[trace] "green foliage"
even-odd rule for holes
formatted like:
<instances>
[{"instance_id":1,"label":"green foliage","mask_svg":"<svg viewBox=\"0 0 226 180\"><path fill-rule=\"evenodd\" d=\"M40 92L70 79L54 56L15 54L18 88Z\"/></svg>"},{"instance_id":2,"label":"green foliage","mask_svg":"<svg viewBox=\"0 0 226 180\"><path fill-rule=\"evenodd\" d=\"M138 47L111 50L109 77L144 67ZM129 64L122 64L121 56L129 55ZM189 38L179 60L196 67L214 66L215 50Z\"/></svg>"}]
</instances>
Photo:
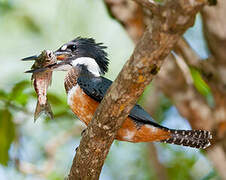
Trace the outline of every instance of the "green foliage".
<instances>
[{"instance_id":1,"label":"green foliage","mask_svg":"<svg viewBox=\"0 0 226 180\"><path fill-rule=\"evenodd\" d=\"M162 96L159 99L159 103L154 115L153 114L154 119L158 122L162 122L166 117L166 113L172 105L172 104L168 98L167 99L164 95L160 95Z\"/></svg>"},{"instance_id":2,"label":"green foliage","mask_svg":"<svg viewBox=\"0 0 226 180\"><path fill-rule=\"evenodd\" d=\"M202 78L202 77L200 73L197 69L191 67L190 70L192 77L194 81L194 84L196 88L202 95L206 96L211 93L210 88L208 86Z\"/></svg>"},{"instance_id":3,"label":"green foliage","mask_svg":"<svg viewBox=\"0 0 226 180\"><path fill-rule=\"evenodd\" d=\"M74 117L75 116L71 113L69 108L65 100L65 99L60 98L60 97L53 93L48 93L48 99L51 105L53 106L54 110L54 119L62 119L63 117L67 119L73 119ZM50 119L45 119L48 120Z\"/></svg>"},{"instance_id":4,"label":"green foliage","mask_svg":"<svg viewBox=\"0 0 226 180\"><path fill-rule=\"evenodd\" d=\"M24 93L25 90L29 87L31 83L28 81L21 81L17 83L16 83L9 94L9 100L12 101L17 104L24 106L27 104L29 98L29 94L28 93Z\"/></svg>"},{"instance_id":5,"label":"green foliage","mask_svg":"<svg viewBox=\"0 0 226 180\"><path fill-rule=\"evenodd\" d=\"M168 164L168 169L167 167L169 177L171 177L168 179L175 180L187 180L192 179L191 175L189 170L192 168L196 161L196 158L194 156L190 157L188 157L182 152L174 152L174 157Z\"/></svg>"},{"instance_id":6,"label":"green foliage","mask_svg":"<svg viewBox=\"0 0 226 180\"><path fill-rule=\"evenodd\" d=\"M203 79L200 72L197 69L190 67L190 71L194 82L194 85L200 94L202 94L206 99L208 103L212 108L215 104L214 99L212 95L211 90L207 84Z\"/></svg>"},{"instance_id":7,"label":"green foliage","mask_svg":"<svg viewBox=\"0 0 226 180\"><path fill-rule=\"evenodd\" d=\"M213 178L216 178L217 180L220 180L220 178L219 177L217 177L217 173L215 171L212 171L206 175L206 176L202 178L201 180L212 180ZM217 178L216 177L217 177Z\"/></svg>"},{"instance_id":8,"label":"green foliage","mask_svg":"<svg viewBox=\"0 0 226 180\"><path fill-rule=\"evenodd\" d=\"M0 0L0 15L2 15L12 10L13 10L13 8L12 4L10 0Z\"/></svg>"},{"instance_id":9,"label":"green foliage","mask_svg":"<svg viewBox=\"0 0 226 180\"><path fill-rule=\"evenodd\" d=\"M165 117L165 113L172 105L172 104L167 97L165 97L162 93L158 99L159 101L158 100L158 105L156 109L154 115L153 113L153 118L158 122L160 122L164 120L166 116ZM147 98L151 98L150 95L150 93L152 85L151 84L146 87L144 92L139 99L138 103L140 104L144 104L145 99Z\"/></svg>"},{"instance_id":10,"label":"green foliage","mask_svg":"<svg viewBox=\"0 0 226 180\"><path fill-rule=\"evenodd\" d=\"M64 176L61 175L56 172L52 172L52 173L48 175L48 179L51 180L60 180L64 179Z\"/></svg>"},{"instance_id":11,"label":"green foliage","mask_svg":"<svg viewBox=\"0 0 226 180\"><path fill-rule=\"evenodd\" d=\"M7 96L6 92L0 89L0 100L4 100Z\"/></svg>"},{"instance_id":12,"label":"green foliage","mask_svg":"<svg viewBox=\"0 0 226 180\"><path fill-rule=\"evenodd\" d=\"M0 151L0 164L5 165L7 165L9 158L9 149L15 137L15 126L13 122L12 114L6 109L1 109L0 112L0 142L1 146Z\"/></svg>"},{"instance_id":13,"label":"green foliage","mask_svg":"<svg viewBox=\"0 0 226 180\"><path fill-rule=\"evenodd\" d=\"M21 17L21 23L23 23L25 27L29 30L34 33L39 34L43 31L42 30L38 24L37 25L36 21L29 16L27 15L25 15Z\"/></svg>"},{"instance_id":14,"label":"green foliage","mask_svg":"<svg viewBox=\"0 0 226 180\"><path fill-rule=\"evenodd\" d=\"M26 111L25 107L23 107L27 104L28 100L28 94L24 92L28 86L29 82L27 81L23 81L16 83L13 87L8 93L3 90L0 90L0 101L2 104L0 111L0 145L1 143L0 150L0 163L3 165L7 165L8 162L10 158L8 152L11 145L12 144L15 137L15 124L13 120L13 115L10 111Z\"/></svg>"},{"instance_id":15,"label":"green foliage","mask_svg":"<svg viewBox=\"0 0 226 180\"><path fill-rule=\"evenodd\" d=\"M17 118L10 112L24 112L26 115L29 111L27 105L30 100L37 100L37 96L35 92L32 89L31 82L29 81L20 81L13 86L9 92L0 89L0 144L0 164L4 165L8 165L7 164L10 158L8 153L9 149L15 138L15 130L16 124L15 126L14 118ZM67 102L63 100L58 96L52 93L48 93L48 98L50 102L50 104L54 106L54 115L55 119L59 118L60 119L63 117L68 117L72 118L73 114L69 112L69 109L66 103ZM50 121L45 121L48 122Z\"/></svg>"},{"instance_id":16,"label":"green foliage","mask_svg":"<svg viewBox=\"0 0 226 180\"><path fill-rule=\"evenodd\" d=\"M149 98L149 94L151 90L152 84L149 84L145 89L143 93L139 98L138 103L140 104L144 104L145 99L148 98Z\"/></svg>"},{"instance_id":17,"label":"green foliage","mask_svg":"<svg viewBox=\"0 0 226 180\"><path fill-rule=\"evenodd\" d=\"M21 9L17 7L13 1L14 0L0 0L0 18L3 15L8 14L13 18L17 19L17 21L19 25L24 27L31 32L36 34L40 34L42 33L42 29L35 19L26 11L21 11Z\"/></svg>"}]
</instances>

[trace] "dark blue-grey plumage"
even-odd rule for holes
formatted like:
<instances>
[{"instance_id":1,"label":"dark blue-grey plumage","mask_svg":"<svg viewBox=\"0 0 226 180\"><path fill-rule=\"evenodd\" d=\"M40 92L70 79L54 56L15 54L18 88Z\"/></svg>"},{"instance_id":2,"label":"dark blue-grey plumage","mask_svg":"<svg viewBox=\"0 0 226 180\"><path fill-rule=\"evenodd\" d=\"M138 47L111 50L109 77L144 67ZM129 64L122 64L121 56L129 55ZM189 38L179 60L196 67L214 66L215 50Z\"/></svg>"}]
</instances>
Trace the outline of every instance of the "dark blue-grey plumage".
<instances>
[{"instance_id":1,"label":"dark blue-grey plumage","mask_svg":"<svg viewBox=\"0 0 226 180\"><path fill-rule=\"evenodd\" d=\"M97 63L100 69L102 74L105 74L108 70L109 59L107 58L107 54L105 50L108 47L104 46L103 47L103 43L96 43L94 39L92 38L84 38L78 37L73 40L65 44L55 52L59 53L62 52L66 53L70 56L69 59L75 59L81 57L89 57L95 59L96 63ZM62 49L62 47L66 47L66 49Z\"/></svg>"},{"instance_id":2,"label":"dark blue-grey plumage","mask_svg":"<svg viewBox=\"0 0 226 180\"><path fill-rule=\"evenodd\" d=\"M101 102L108 89L111 85L112 83L112 81L104 77L99 76L99 77L94 76L92 73L90 73L84 65L81 65L80 68L80 72L78 77L77 82L81 89L89 96L93 99L97 101L97 102ZM137 103L132 109L129 115L129 117L133 119L136 123L137 125L142 124L148 124L152 125L156 127L168 129L154 122L153 118L140 106Z\"/></svg>"}]
</instances>

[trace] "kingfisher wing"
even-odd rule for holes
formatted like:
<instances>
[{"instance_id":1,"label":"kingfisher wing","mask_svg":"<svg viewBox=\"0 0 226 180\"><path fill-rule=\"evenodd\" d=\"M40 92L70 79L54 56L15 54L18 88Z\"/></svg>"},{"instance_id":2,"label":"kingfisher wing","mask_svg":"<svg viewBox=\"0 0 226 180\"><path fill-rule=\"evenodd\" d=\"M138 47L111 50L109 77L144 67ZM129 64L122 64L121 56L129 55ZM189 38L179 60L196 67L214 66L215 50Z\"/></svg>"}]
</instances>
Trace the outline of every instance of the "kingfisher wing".
<instances>
[{"instance_id":1,"label":"kingfisher wing","mask_svg":"<svg viewBox=\"0 0 226 180\"><path fill-rule=\"evenodd\" d=\"M102 77L91 77L87 75L80 75L77 80L77 82L81 89L89 96L93 99L99 102L101 102L101 101L106 93L109 87L111 86L112 82L112 81L106 78Z\"/></svg>"},{"instance_id":2,"label":"kingfisher wing","mask_svg":"<svg viewBox=\"0 0 226 180\"><path fill-rule=\"evenodd\" d=\"M87 75L80 75L77 80L77 82L81 89L90 97L98 102L101 102L109 87L111 86L112 82L112 81L104 77L98 77L90 76L86 74ZM163 127L156 123L155 123L153 119L140 105L136 104L132 109L129 115L129 117L133 119L136 123L149 124L153 125L157 127Z\"/></svg>"}]
</instances>

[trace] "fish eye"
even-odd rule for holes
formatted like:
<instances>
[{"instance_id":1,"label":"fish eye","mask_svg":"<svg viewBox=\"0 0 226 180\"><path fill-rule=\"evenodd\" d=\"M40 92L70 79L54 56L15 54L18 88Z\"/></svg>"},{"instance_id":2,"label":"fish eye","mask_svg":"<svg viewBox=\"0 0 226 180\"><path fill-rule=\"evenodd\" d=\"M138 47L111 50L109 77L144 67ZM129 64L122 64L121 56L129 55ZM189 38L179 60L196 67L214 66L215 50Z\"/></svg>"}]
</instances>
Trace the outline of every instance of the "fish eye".
<instances>
[{"instance_id":1,"label":"fish eye","mask_svg":"<svg viewBox=\"0 0 226 180\"><path fill-rule=\"evenodd\" d=\"M53 53L51 51L47 50L46 53L46 54L50 59L52 57Z\"/></svg>"}]
</instances>

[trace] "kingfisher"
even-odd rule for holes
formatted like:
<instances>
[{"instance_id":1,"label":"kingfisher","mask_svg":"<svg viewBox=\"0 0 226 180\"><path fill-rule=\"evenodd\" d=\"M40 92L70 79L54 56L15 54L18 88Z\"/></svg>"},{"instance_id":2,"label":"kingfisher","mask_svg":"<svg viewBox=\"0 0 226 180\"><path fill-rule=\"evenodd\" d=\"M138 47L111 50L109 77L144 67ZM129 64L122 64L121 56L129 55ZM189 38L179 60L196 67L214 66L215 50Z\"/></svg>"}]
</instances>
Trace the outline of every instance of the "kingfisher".
<instances>
[{"instance_id":1,"label":"kingfisher","mask_svg":"<svg viewBox=\"0 0 226 180\"><path fill-rule=\"evenodd\" d=\"M96 43L93 38L86 38L78 37L63 45L53 53L57 56L57 63L48 66L44 68L33 70L28 72L43 71L50 69L53 71L67 71L64 81L64 84L67 95L67 103L75 115L83 122L87 125L91 121L98 106L102 100L108 89L111 85L112 81L102 76L108 71L109 60L105 51L106 47L101 43ZM141 142L160 142L185 146L201 149L204 149L210 146L210 140L212 136L210 132L205 130L187 130L171 129L158 124L153 119L140 105L136 104L134 106L118 131L116 137L117 140L136 143Z\"/></svg>"}]
</instances>

